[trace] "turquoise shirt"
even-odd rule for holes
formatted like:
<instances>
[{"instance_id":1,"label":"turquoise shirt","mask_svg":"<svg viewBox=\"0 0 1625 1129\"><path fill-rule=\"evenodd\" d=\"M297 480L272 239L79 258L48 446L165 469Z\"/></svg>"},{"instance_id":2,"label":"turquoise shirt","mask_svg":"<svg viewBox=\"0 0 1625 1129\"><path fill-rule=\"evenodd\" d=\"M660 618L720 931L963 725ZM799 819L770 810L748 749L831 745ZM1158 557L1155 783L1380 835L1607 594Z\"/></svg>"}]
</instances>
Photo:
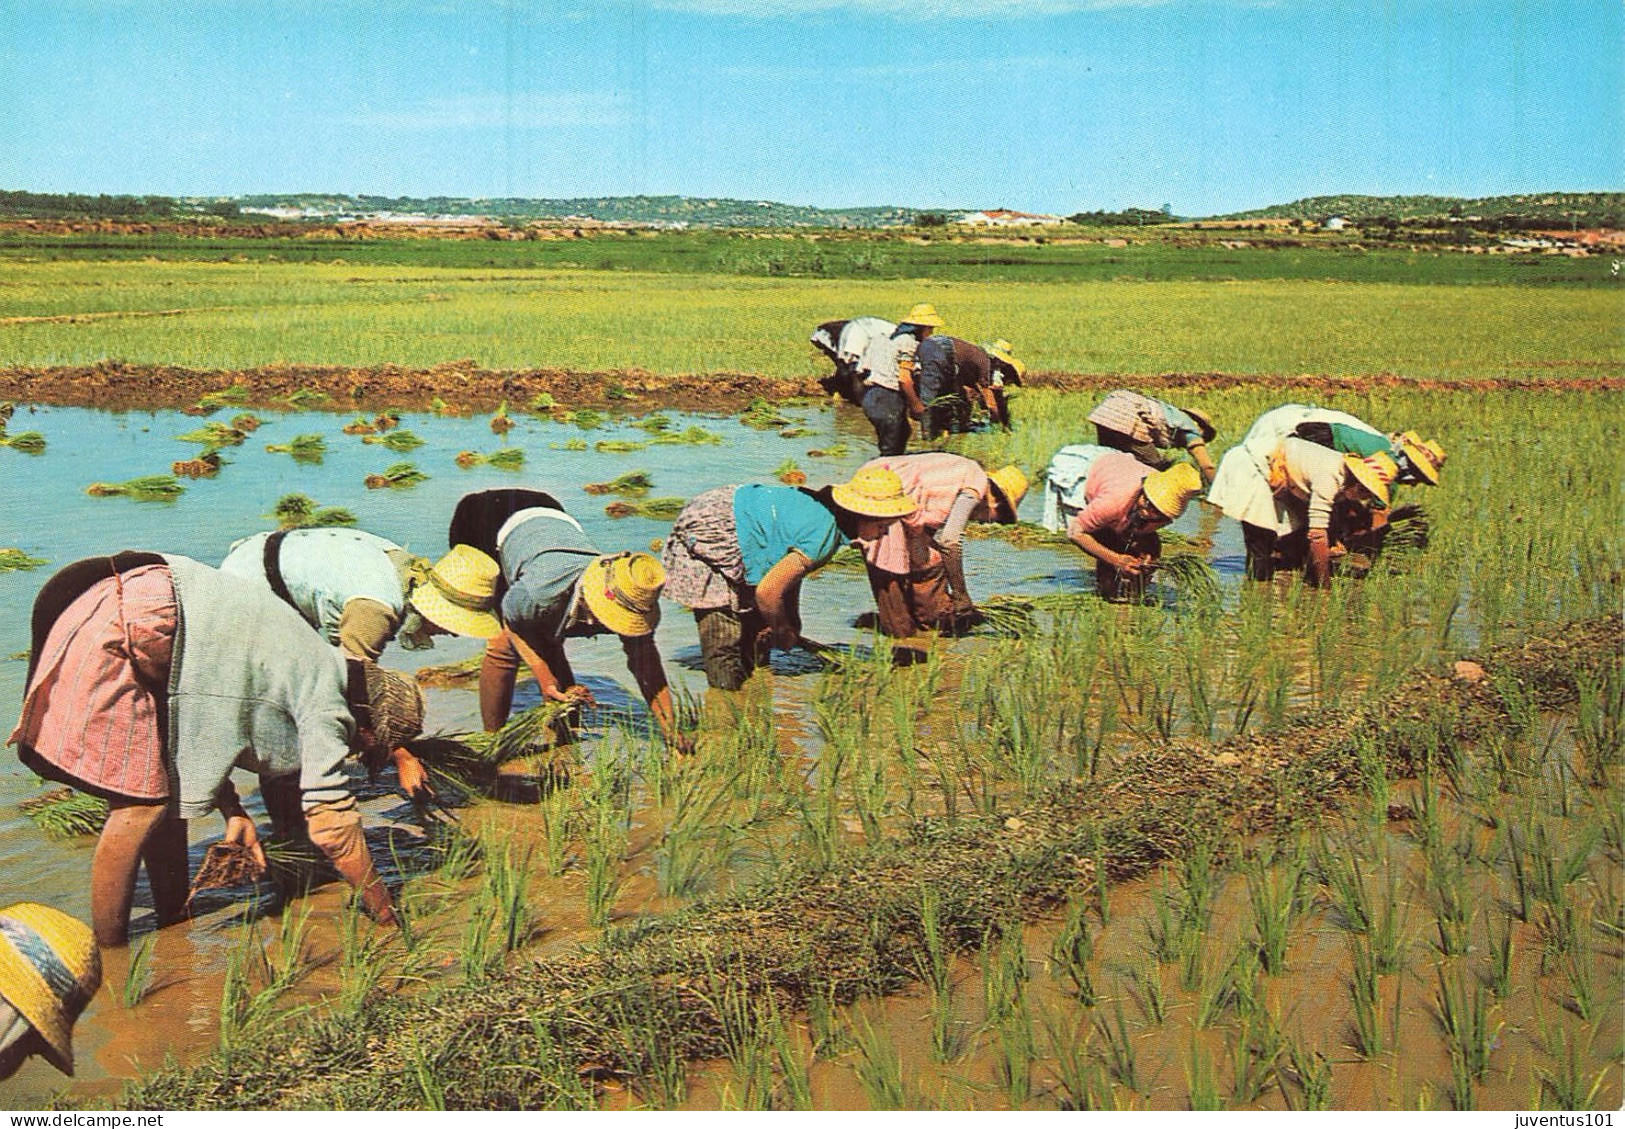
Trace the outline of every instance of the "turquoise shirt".
<instances>
[{"instance_id":1,"label":"turquoise shirt","mask_svg":"<svg viewBox=\"0 0 1625 1129\"><path fill-rule=\"evenodd\" d=\"M827 563L841 546L843 538L829 510L815 499L793 487L746 485L736 488L733 504L737 536L747 584L754 586L793 549L809 558L815 568Z\"/></svg>"}]
</instances>

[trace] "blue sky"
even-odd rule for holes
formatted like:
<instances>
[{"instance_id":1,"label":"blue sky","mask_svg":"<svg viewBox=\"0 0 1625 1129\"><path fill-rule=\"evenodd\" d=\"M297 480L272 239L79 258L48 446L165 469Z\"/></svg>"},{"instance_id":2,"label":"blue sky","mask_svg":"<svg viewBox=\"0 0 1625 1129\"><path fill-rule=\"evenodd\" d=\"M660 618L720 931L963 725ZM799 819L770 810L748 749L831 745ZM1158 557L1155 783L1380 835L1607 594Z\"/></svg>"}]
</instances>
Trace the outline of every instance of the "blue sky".
<instances>
[{"instance_id":1,"label":"blue sky","mask_svg":"<svg viewBox=\"0 0 1625 1129\"><path fill-rule=\"evenodd\" d=\"M1176 213L1200 216L1333 192L1479 194L1625 188L1625 7L1616 0L1396 0L1365 2L1206 0L654 0L589 3L510 0L0 0L0 189L189 195L306 191L455 196L710 195L832 206L1004 207L1053 212L1170 204Z\"/></svg>"}]
</instances>

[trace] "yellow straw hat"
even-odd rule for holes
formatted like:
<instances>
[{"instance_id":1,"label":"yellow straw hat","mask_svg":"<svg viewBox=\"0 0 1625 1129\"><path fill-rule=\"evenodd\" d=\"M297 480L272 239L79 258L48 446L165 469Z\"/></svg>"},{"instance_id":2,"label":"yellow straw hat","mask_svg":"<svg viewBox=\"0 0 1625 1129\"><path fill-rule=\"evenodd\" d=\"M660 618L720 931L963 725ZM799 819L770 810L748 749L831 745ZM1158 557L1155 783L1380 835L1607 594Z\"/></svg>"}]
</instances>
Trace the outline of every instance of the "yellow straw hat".
<instances>
[{"instance_id":1,"label":"yellow straw hat","mask_svg":"<svg viewBox=\"0 0 1625 1129\"><path fill-rule=\"evenodd\" d=\"M1432 454L1436 467L1442 470L1447 458L1445 450L1438 441L1429 439L1420 445L1426 450Z\"/></svg>"},{"instance_id":2,"label":"yellow straw hat","mask_svg":"<svg viewBox=\"0 0 1625 1129\"><path fill-rule=\"evenodd\" d=\"M1187 462L1179 462L1164 470L1151 473L1143 480L1142 487L1147 498L1158 511L1171 520L1179 517L1190 503L1201 491L1201 477L1195 466Z\"/></svg>"},{"instance_id":3,"label":"yellow straw hat","mask_svg":"<svg viewBox=\"0 0 1625 1129\"><path fill-rule=\"evenodd\" d=\"M427 582L414 587L410 602L425 619L454 634L485 639L492 639L501 633L502 626L495 610L498 605L496 590L501 567L489 555L469 545L457 545L428 571Z\"/></svg>"},{"instance_id":4,"label":"yellow straw hat","mask_svg":"<svg viewBox=\"0 0 1625 1129\"><path fill-rule=\"evenodd\" d=\"M1029 481L1023 472L1015 465L1009 465L988 473L989 481L1000 504L1001 513L996 519L1002 523L1008 524L1016 521L1016 512L1029 487Z\"/></svg>"},{"instance_id":5,"label":"yellow straw hat","mask_svg":"<svg viewBox=\"0 0 1625 1129\"><path fill-rule=\"evenodd\" d=\"M27 1021L48 1046L44 1057L65 1074L73 1074L72 1027L102 981L100 959L91 928L65 913L39 904L21 902L0 912L0 996Z\"/></svg>"},{"instance_id":6,"label":"yellow straw hat","mask_svg":"<svg viewBox=\"0 0 1625 1129\"><path fill-rule=\"evenodd\" d=\"M844 509L860 515L879 518L890 518L906 516L915 512L919 506L904 490L901 480L895 471L882 467L864 466L857 471L850 482L832 486L833 500Z\"/></svg>"},{"instance_id":7,"label":"yellow straw hat","mask_svg":"<svg viewBox=\"0 0 1625 1129\"><path fill-rule=\"evenodd\" d=\"M1016 373L1019 378L1024 378L1027 371L1027 366L1013 355L1011 343L1003 338L981 346L989 355L1011 367Z\"/></svg>"},{"instance_id":8,"label":"yellow straw hat","mask_svg":"<svg viewBox=\"0 0 1625 1129\"><path fill-rule=\"evenodd\" d=\"M1391 456L1380 451L1364 458L1351 454L1344 455L1349 472L1372 496L1380 508L1387 508L1390 498L1390 486L1398 472L1397 465Z\"/></svg>"},{"instance_id":9,"label":"yellow straw hat","mask_svg":"<svg viewBox=\"0 0 1625 1129\"><path fill-rule=\"evenodd\" d=\"M1432 452L1422 445L1420 438L1413 430L1399 435L1397 443L1402 453L1421 479L1430 485L1437 485L1439 481L1439 467Z\"/></svg>"},{"instance_id":10,"label":"yellow straw hat","mask_svg":"<svg viewBox=\"0 0 1625 1129\"><path fill-rule=\"evenodd\" d=\"M906 325L916 325L936 329L945 324L944 320L939 316L932 303L921 303L914 306L899 324Z\"/></svg>"},{"instance_id":11,"label":"yellow straw hat","mask_svg":"<svg viewBox=\"0 0 1625 1129\"><path fill-rule=\"evenodd\" d=\"M371 728L381 744L390 749L403 745L421 735L425 709L423 695L416 682L403 674L380 666L369 660L362 660L366 696Z\"/></svg>"},{"instance_id":12,"label":"yellow straw hat","mask_svg":"<svg viewBox=\"0 0 1625 1129\"><path fill-rule=\"evenodd\" d=\"M649 554L640 552L628 552L598 557L582 574L581 593L593 615L608 628L623 637L640 637L652 634L660 618L659 595L666 581L666 572L660 561Z\"/></svg>"}]
</instances>

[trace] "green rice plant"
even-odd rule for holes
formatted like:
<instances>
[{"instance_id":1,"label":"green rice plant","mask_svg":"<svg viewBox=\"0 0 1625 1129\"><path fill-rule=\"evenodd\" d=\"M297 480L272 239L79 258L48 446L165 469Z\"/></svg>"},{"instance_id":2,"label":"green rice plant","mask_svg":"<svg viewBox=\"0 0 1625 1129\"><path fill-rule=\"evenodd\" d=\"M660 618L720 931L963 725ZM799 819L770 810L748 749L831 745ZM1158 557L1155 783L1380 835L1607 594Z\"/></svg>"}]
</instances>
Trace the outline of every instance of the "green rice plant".
<instances>
[{"instance_id":1,"label":"green rice plant","mask_svg":"<svg viewBox=\"0 0 1625 1129\"><path fill-rule=\"evenodd\" d=\"M547 413L560 409L561 406L555 397L550 393L544 391L535 394L527 407L527 411L537 414Z\"/></svg>"},{"instance_id":2,"label":"green rice plant","mask_svg":"<svg viewBox=\"0 0 1625 1129\"><path fill-rule=\"evenodd\" d=\"M21 801L17 807L51 839L65 839L83 835L99 834L105 824L109 808L106 800L64 787Z\"/></svg>"},{"instance_id":3,"label":"green rice plant","mask_svg":"<svg viewBox=\"0 0 1625 1129\"><path fill-rule=\"evenodd\" d=\"M520 947L530 936L532 920L527 898L534 845L527 845L521 853L510 838L499 853L492 844L484 844L483 854L486 862L484 895L495 909L495 922L499 929L505 951L511 952Z\"/></svg>"},{"instance_id":4,"label":"green rice plant","mask_svg":"<svg viewBox=\"0 0 1625 1129\"><path fill-rule=\"evenodd\" d=\"M125 1009L133 1009L143 1001L152 989L153 969L153 953L157 938L156 931L147 934L130 949L129 961L121 993L121 999Z\"/></svg>"},{"instance_id":5,"label":"green rice plant","mask_svg":"<svg viewBox=\"0 0 1625 1129\"><path fill-rule=\"evenodd\" d=\"M1370 934L1373 924L1373 914L1358 856L1352 849L1346 851L1335 848L1323 837L1316 855L1316 868L1345 929L1354 932Z\"/></svg>"},{"instance_id":6,"label":"green rice plant","mask_svg":"<svg viewBox=\"0 0 1625 1129\"><path fill-rule=\"evenodd\" d=\"M647 449L648 443L639 441L606 439L597 441L592 448L599 453L631 453Z\"/></svg>"},{"instance_id":7,"label":"green rice plant","mask_svg":"<svg viewBox=\"0 0 1625 1129\"><path fill-rule=\"evenodd\" d=\"M560 443L549 443L549 449L573 452L583 452L588 450L588 445L584 440L578 439L570 439Z\"/></svg>"},{"instance_id":8,"label":"green rice plant","mask_svg":"<svg viewBox=\"0 0 1625 1129\"><path fill-rule=\"evenodd\" d=\"M1247 874L1247 884L1253 922L1254 940L1263 970L1274 975L1284 970L1287 944L1293 923L1299 910L1300 889L1305 873L1304 863L1299 853L1277 851L1255 859Z\"/></svg>"},{"instance_id":9,"label":"green rice plant","mask_svg":"<svg viewBox=\"0 0 1625 1129\"><path fill-rule=\"evenodd\" d=\"M294 437L286 443L278 444L268 444L265 449L270 453L290 454L297 462L320 463L325 455L325 437L316 433L306 433Z\"/></svg>"},{"instance_id":10,"label":"green rice plant","mask_svg":"<svg viewBox=\"0 0 1625 1129\"><path fill-rule=\"evenodd\" d=\"M303 493L291 493L280 497L269 516L274 519L282 529L352 526L358 521L351 511L338 507L323 507Z\"/></svg>"},{"instance_id":11,"label":"green rice plant","mask_svg":"<svg viewBox=\"0 0 1625 1129\"><path fill-rule=\"evenodd\" d=\"M465 981L475 983L484 980L495 960L491 945L491 931L498 914L498 908L491 900L487 891L483 890L474 901L458 951L458 962Z\"/></svg>"},{"instance_id":12,"label":"green rice plant","mask_svg":"<svg viewBox=\"0 0 1625 1129\"><path fill-rule=\"evenodd\" d=\"M1212 1058L1203 1047L1193 1031L1186 1073L1189 1108L1193 1111L1216 1111L1224 1108L1224 1102L1219 1090L1217 1070Z\"/></svg>"},{"instance_id":13,"label":"green rice plant","mask_svg":"<svg viewBox=\"0 0 1625 1129\"><path fill-rule=\"evenodd\" d=\"M1094 1006L1098 999L1091 968L1094 957L1094 946L1088 924L1084 903L1078 899L1069 899L1061 929L1052 942L1049 955L1049 966L1052 977L1065 982L1069 993L1085 1006Z\"/></svg>"},{"instance_id":14,"label":"green rice plant","mask_svg":"<svg viewBox=\"0 0 1625 1129\"><path fill-rule=\"evenodd\" d=\"M903 1081L900 1055L884 1026L877 1028L864 1017L854 1030L859 1057L854 1066L854 1071L872 1110L898 1110L911 1108L913 1104Z\"/></svg>"},{"instance_id":15,"label":"green rice plant","mask_svg":"<svg viewBox=\"0 0 1625 1129\"><path fill-rule=\"evenodd\" d=\"M380 952L381 943L376 932L357 901L351 901L340 917L340 981L338 1009L341 1014L354 1015L366 1006L381 982L386 965Z\"/></svg>"},{"instance_id":16,"label":"green rice plant","mask_svg":"<svg viewBox=\"0 0 1625 1129\"><path fill-rule=\"evenodd\" d=\"M453 459L460 468L467 469L482 465L489 465L497 469L518 471L525 464L525 452L516 446L501 449L488 455L469 450L460 451Z\"/></svg>"},{"instance_id":17,"label":"green rice plant","mask_svg":"<svg viewBox=\"0 0 1625 1129\"><path fill-rule=\"evenodd\" d=\"M1180 915L1174 903L1171 889L1165 873L1161 882L1151 896L1152 916L1144 922L1146 937L1153 955L1159 963L1172 963L1178 958L1181 933L1179 925Z\"/></svg>"},{"instance_id":18,"label":"green rice plant","mask_svg":"<svg viewBox=\"0 0 1625 1129\"><path fill-rule=\"evenodd\" d=\"M995 1072L1011 1109L1021 1108L1033 1095L1033 1065L1038 1056L1038 1048L1026 999L1022 997L996 1024L995 1059Z\"/></svg>"},{"instance_id":19,"label":"green rice plant","mask_svg":"<svg viewBox=\"0 0 1625 1129\"><path fill-rule=\"evenodd\" d=\"M1548 1026L1541 1020L1543 1049L1554 1064L1553 1069L1536 1066L1542 1099L1551 1099L1544 1108L1570 1111L1591 1110L1612 1065L1605 1065L1592 1076L1588 1064L1597 1029L1593 1027L1583 1041L1575 1037L1559 1022Z\"/></svg>"},{"instance_id":20,"label":"green rice plant","mask_svg":"<svg viewBox=\"0 0 1625 1129\"><path fill-rule=\"evenodd\" d=\"M623 807L627 782L623 765L608 763L601 755L592 777L591 799L592 807L585 817L585 862L587 874L586 897L589 923L596 928L607 924L623 882L621 870L627 847L628 831Z\"/></svg>"},{"instance_id":21,"label":"green rice plant","mask_svg":"<svg viewBox=\"0 0 1625 1129\"><path fill-rule=\"evenodd\" d=\"M203 444L207 450L211 450L222 447L241 445L246 439L248 433L233 426L214 421L210 421L198 428L176 437L178 441Z\"/></svg>"},{"instance_id":22,"label":"green rice plant","mask_svg":"<svg viewBox=\"0 0 1625 1129\"><path fill-rule=\"evenodd\" d=\"M826 448L808 450L807 456L817 458L845 458L850 452L850 448L845 442L834 444Z\"/></svg>"},{"instance_id":23,"label":"green rice plant","mask_svg":"<svg viewBox=\"0 0 1625 1129\"><path fill-rule=\"evenodd\" d=\"M606 515L613 518L635 516L658 521L673 521L687 504L688 499L680 497L659 497L636 502L617 501L609 503L605 508Z\"/></svg>"},{"instance_id":24,"label":"green rice plant","mask_svg":"<svg viewBox=\"0 0 1625 1129\"><path fill-rule=\"evenodd\" d=\"M228 406L242 404L250 394L250 389L239 381L224 389L207 393L200 397L196 406L201 412L206 413Z\"/></svg>"},{"instance_id":25,"label":"green rice plant","mask_svg":"<svg viewBox=\"0 0 1625 1129\"><path fill-rule=\"evenodd\" d=\"M24 454L31 455L43 454L46 449L46 440L42 433L31 430L12 435L5 434L3 428L0 428L0 446L5 446Z\"/></svg>"},{"instance_id":26,"label":"green rice plant","mask_svg":"<svg viewBox=\"0 0 1625 1129\"><path fill-rule=\"evenodd\" d=\"M1591 959L1592 952L1586 929L1576 929L1573 941L1565 955L1564 969L1569 990L1569 999L1565 1005L1584 1022L1591 1023L1596 1016L1597 997Z\"/></svg>"},{"instance_id":27,"label":"green rice plant","mask_svg":"<svg viewBox=\"0 0 1625 1129\"><path fill-rule=\"evenodd\" d=\"M933 1060L940 1062L951 1061L959 1056L964 1047L964 1037L961 1025L956 1021L955 992L952 977L953 953L941 922L941 896L933 885L922 886L920 901L920 923L922 950L915 958L916 970L930 992L932 1025L931 1044Z\"/></svg>"},{"instance_id":28,"label":"green rice plant","mask_svg":"<svg viewBox=\"0 0 1625 1129\"><path fill-rule=\"evenodd\" d=\"M121 483L94 483L86 488L85 494L95 497L124 496L139 502L173 502L184 493L185 489L173 475L150 475L138 477Z\"/></svg>"},{"instance_id":29,"label":"green rice plant","mask_svg":"<svg viewBox=\"0 0 1625 1129\"><path fill-rule=\"evenodd\" d=\"M1166 1021L1168 1008L1161 967L1156 961L1149 961L1131 969L1131 978L1138 991L1136 997L1148 1022L1159 1025Z\"/></svg>"},{"instance_id":30,"label":"green rice plant","mask_svg":"<svg viewBox=\"0 0 1625 1129\"><path fill-rule=\"evenodd\" d=\"M833 985L825 984L809 993L806 1004L809 1034L815 1056L826 1059L834 1057L853 1044L853 1036L849 1025L843 1021L841 1008Z\"/></svg>"},{"instance_id":31,"label":"green rice plant","mask_svg":"<svg viewBox=\"0 0 1625 1129\"><path fill-rule=\"evenodd\" d=\"M296 410L324 402L329 399L328 393L302 386L291 393L278 399Z\"/></svg>"},{"instance_id":32,"label":"green rice plant","mask_svg":"<svg viewBox=\"0 0 1625 1129\"><path fill-rule=\"evenodd\" d=\"M615 494L625 497L642 497L648 494L654 484L652 474L644 469L624 473L609 481L584 485L582 490L591 495Z\"/></svg>"},{"instance_id":33,"label":"green rice plant","mask_svg":"<svg viewBox=\"0 0 1625 1129\"><path fill-rule=\"evenodd\" d=\"M1197 606L1217 606L1222 596L1217 574L1204 556L1193 553L1176 553L1164 556L1157 562L1156 577L1178 589L1184 602Z\"/></svg>"},{"instance_id":34,"label":"green rice plant","mask_svg":"<svg viewBox=\"0 0 1625 1129\"><path fill-rule=\"evenodd\" d=\"M538 806L538 816L541 827L544 871L550 877L558 877L563 874L569 861L568 849L576 826L575 795L566 788L554 788L545 791Z\"/></svg>"},{"instance_id":35,"label":"green rice plant","mask_svg":"<svg viewBox=\"0 0 1625 1129\"><path fill-rule=\"evenodd\" d=\"M654 851L658 886L663 895L671 897L691 897L709 887L717 870L728 865L730 829L724 816L741 769L713 776L694 763L678 773L672 790L673 809Z\"/></svg>"},{"instance_id":36,"label":"green rice plant","mask_svg":"<svg viewBox=\"0 0 1625 1129\"><path fill-rule=\"evenodd\" d=\"M1296 1111L1323 1111L1331 1109L1333 1066L1319 1051L1310 1051L1298 1039L1287 1042L1285 1066L1278 1063L1276 1073L1277 1084L1287 1108ZM1288 1083L1288 1067L1297 1092L1296 1099Z\"/></svg>"},{"instance_id":37,"label":"green rice plant","mask_svg":"<svg viewBox=\"0 0 1625 1129\"><path fill-rule=\"evenodd\" d=\"M1019 922L1008 922L1001 927L996 941L990 936L985 937L982 948L983 1002L986 1020L995 1026L1014 1009L1025 1006L1029 974L1022 928Z\"/></svg>"},{"instance_id":38,"label":"green rice plant","mask_svg":"<svg viewBox=\"0 0 1625 1129\"><path fill-rule=\"evenodd\" d=\"M1284 1041L1275 1018L1264 1008L1258 1007L1242 1013L1229 1043L1232 1072L1230 1100L1233 1105L1242 1106L1256 1102L1272 1080L1276 1079L1279 1065L1284 1049Z\"/></svg>"},{"instance_id":39,"label":"green rice plant","mask_svg":"<svg viewBox=\"0 0 1625 1129\"><path fill-rule=\"evenodd\" d=\"M1120 999L1114 1003L1111 1017L1100 1013L1093 1018L1094 1031L1102 1039L1105 1065L1112 1077L1130 1090L1141 1092L1136 1047L1128 1030Z\"/></svg>"},{"instance_id":40,"label":"green rice plant","mask_svg":"<svg viewBox=\"0 0 1625 1129\"><path fill-rule=\"evenodd\" d=\"M1482 1081L1488 1074L1491 1048L1497 1040L1502 1024L1491 1027L1489 993L1482 981L1468 969L1458 965L1448 976L1443 965L1436 969L1438 989L1435 998L1436 1015L1446 1039L1453 1064L1470 1079ZM1457 1087L1458 1097L1471 1093Z\"/></svg>"},{"instance_id":41,"label":"green rice plant","mask_svg":"<svg viewBox=\"0 0 1625 1129\"><path fill-rule=\"evenodd\" d=\"M662 411L653 413L640 418L626 421L627 425L654 435L669 432L673 425L671 417Z\"/></svg>"},{"instance_id":42,"label":"green rice plant","mask_svg":"<svg viewBox=\"0 0 1625 1129\"><path fill-rule=\"evenodd\" d=\"M1505 1000L1511 995L1513 966L1516 947L1514 936L1514 916L1510 913L1501 917L1502 927L1498 932L1491 925L1490 950L1492 960L1490 986L1496 999Z\"/></svg>"},{"instance_id":43,"label":"green rice plant","mask_svg":"<svg viewBox=\"0 0 1625 1129\"><path fill-rule=\"evenodd\" d=\"M1386 1047L1386 1033L1379 993L1378 976L1369 941L1355 934L1349 938L1352 973L1349 985L1355 1051L1361 1057L1368 1060L1382 1053Z\"/></svg>"},{"instance_id":44,"label":"green rice plant","mask_svg":"<svg viewBox=\"0 0 1625 1129\"><path fill-rule=\"evenodd\" d=\"M1043 1011L1040 1015L1057 1088L1060 1094L1059 1105L1063 1110L1080 1111L1111 1108L1115 1105L1111 1084L1093 1053L1092 1047L1095 1031L1091 1025L1078 1032L1069 1012L1064 1015Z\"/></svg>"},{"instance_id":45,"label":"green rice plant","mask_svg":"<svg viewBox=\"0 0 1625 1129\"><path fill-rule=\"evenodd\" d=\"M367 475L363 481L367 489L387 489L412 488L429 479L429 475L419 471L411 462L397 462L389 466L380 474Z\"/></svg>"},{"instance_id":46,"label":"green rice plant","mask_svg":"<svg viewBox=\"0 0 1625 1129\"><path fill-rule=\"evenodd\" d=\"M413 1104L424 1110L443 1111L447 1110L446 1099L448 1081L440 1067L439 1054L426 1050L421 1040L414 1036L409 1041L406 1050L407 1068L405 1072L419 1100Z\"/></svg>"},{"instance_id":47,"label":"green rice plant","mask_svg":"<svg viewBox=\"0 0 1625 1129\"><path fill-rule=\"evenodd\" d=\"M50 563L46 559L34 558L18 548L0 548L0 572L28 570Z\"/></svg>"},{"instance_id":48,"label":"green rice plant","mask_svg":"<svg viewBox=\"0 0 1625 1129\"><path fill-rule=\"evenodd\" d=\"M1580 768L1577 775L1593 788L1607 788L1611 770L1625 760L1625 679L1617 663L1609 663L1599 674L1584 670L1576 672L1577 704L1573 730Z\"/></svg>"},{"instance_id":49,"label":"green rice plant","mask_svg":"<svg viewBox=\"0 0 1625 1129\"><path fill-rule=\"evenodd\" d=\"M739 418L740 422L746 426L758 430L776 430L803 422L799 417L787 415L763 397L754 397Z\"/></svg>"},{"instance_id":50,"label":"green rice plant","mask_svg":"<svg viewBox=\"0 0 1625 1129\"><path fill-rule=\"evenodd\" d=\"M724 441L721 436L702 427L691 425L680 433L664 432L655 435L650 441L652 445L721 445Z\"/></svg>"}]
</instances>

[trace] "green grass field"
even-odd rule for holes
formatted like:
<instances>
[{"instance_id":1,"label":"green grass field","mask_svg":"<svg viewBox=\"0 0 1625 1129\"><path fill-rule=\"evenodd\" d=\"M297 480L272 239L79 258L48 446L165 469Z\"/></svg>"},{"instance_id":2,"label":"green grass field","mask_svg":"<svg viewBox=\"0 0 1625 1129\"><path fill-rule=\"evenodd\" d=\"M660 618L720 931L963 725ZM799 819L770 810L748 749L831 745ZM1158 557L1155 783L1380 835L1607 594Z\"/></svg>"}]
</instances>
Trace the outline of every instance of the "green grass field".
<instances>
[{"instance_id":1,"label":"green grass field","mask_svg":"<svg viewBox=\"0 0 1625 1129\"><path fill-rule=\"evenodd\" d=\"M318 263L36 262L0 262L0 360L13 365L81 364L105 358L213 369L288 363L427 366L465 357L492 368L641 369L659 373L738 371L786 376L823 370L806 337L822 319L870 313L898 318L916 301L933 301L948 320L947 332L977 341L1002 335L1037 370L1138 374L1216 370L1244 373L1397 374L1447 378L1625 374L1625 295L1618 288L1412 285L1321 280L1060 282L863 281L606 271L482 270Z\"/></svg>"}]
</instances>

